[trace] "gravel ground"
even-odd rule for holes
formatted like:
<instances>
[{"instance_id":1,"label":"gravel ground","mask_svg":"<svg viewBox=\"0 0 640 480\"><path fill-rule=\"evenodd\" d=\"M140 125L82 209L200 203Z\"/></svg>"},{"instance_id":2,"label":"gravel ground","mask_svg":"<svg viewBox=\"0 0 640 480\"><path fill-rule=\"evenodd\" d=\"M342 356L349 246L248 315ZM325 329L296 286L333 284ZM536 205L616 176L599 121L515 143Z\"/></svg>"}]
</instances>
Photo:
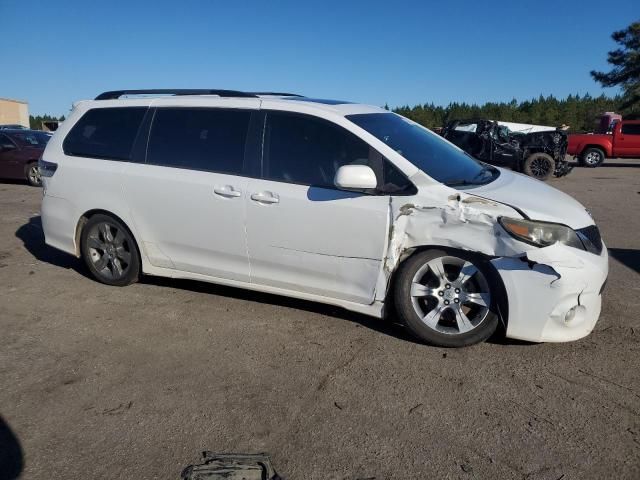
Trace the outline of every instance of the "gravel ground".
<instances>
[{"instance_id":1,"label":"gravel ground","mask_svg":"<svg viewBox=\"0 0 640 480\"><path fill-rule=\"evenodd\" d=\"M611 251L611 269L601 318L591 336L569 344L532 344L499 340L465 349L447 350L425 346L412 341L400 327L331 307L202 283L148 278L128 288L106 287L89 279L79 261L44 245L38 214L41 191L18 183L0 183L0 462L0 480L21 471L21 478L151 478L178 479L182 467L197 461L199 452L268 452L277 470L288 479L525 478L529 479L640 478L640 160L616 160L596 169L577 168L568 176L550 183L573 195L591 210Z\"/></svg>"}]
</instances>

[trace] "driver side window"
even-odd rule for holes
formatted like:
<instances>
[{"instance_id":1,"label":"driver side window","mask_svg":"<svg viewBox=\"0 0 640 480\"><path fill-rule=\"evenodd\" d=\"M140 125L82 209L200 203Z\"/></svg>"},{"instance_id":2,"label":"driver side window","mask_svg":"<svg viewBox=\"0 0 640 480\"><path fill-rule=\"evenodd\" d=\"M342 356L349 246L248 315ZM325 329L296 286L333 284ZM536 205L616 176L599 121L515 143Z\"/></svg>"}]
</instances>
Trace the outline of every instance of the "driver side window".
<instances>
[{"instance_id":1,"label":"driver side window","mask_svg":"<svg viewBox=\"0 0 640 480\"><path fill-rule=\"evenodd\" d=\"M265 179L313 186L317 187L334 188L333 182L335 174L339 167L350 164L371 166L369 159L369 146L345 130L328 122L308 116L278 112L267 114L264 157L264 175Z\"/></svg>"},{"instance_id":2,"label":"driver side window","mask_svg":"<svg viewBox=\"0 0 640 480\"><path fill-rule=\"evenodd\" d=\"M345 165L366 165L372 168L376 175L379 189L384 189L390 193L399 192L410 184L403 174L375 150L357 136L337 125L322 119L301 114L278 112L269 112L266 119L263 159L263 178L270 180L324 188L335 189L334 178L338 169Z\"/></svg>"}]
</instances>

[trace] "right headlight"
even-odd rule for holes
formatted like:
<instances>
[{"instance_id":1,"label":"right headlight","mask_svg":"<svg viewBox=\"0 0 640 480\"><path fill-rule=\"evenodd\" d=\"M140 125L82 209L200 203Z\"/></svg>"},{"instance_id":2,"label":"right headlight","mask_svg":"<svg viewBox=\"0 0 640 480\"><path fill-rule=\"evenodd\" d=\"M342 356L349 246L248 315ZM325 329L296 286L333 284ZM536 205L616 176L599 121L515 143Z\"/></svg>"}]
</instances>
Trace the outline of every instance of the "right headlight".
<instances>
[{"instance_id":1,"label":"right headlight","mask_svg":"<svg viewBox=\"0 0 640 480\"><path fill-rule=\"evenodd\" d=\"M583 243L573 229L565 225L553 223L534 221L504 217L500 217L499 221L502 226L509 234L518 239L527 243L541 247L550 246L557 242L583 250L585 249Z\"/></svg>"}]
</instances>

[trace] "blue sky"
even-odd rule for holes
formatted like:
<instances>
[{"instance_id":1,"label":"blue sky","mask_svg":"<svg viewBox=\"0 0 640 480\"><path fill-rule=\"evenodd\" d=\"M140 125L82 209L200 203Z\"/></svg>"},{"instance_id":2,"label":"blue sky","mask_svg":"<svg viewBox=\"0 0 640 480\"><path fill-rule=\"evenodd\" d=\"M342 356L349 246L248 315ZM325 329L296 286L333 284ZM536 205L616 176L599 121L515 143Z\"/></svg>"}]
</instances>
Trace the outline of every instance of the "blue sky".
<instances>
[{"instance_id":1,"label":"blue sky","mask_svg":"<svg viewBox=\"0 0 640 480\"><path fill-rule=\"evenodd\" d=\"M66 114L74 100L92 98L102 91L125 88L216 88L290 91L316 97L345 99L373 104L395 106L428 102L445 105L451 101L479 102L529 98L551 94L562 97L571 93L614 94L616 90L603 90L588 76L591 69L607 69L606 52L614 47L609 34L640 18L639 0L618 0L615 4L592 0L487 1L331 1L315 2L293 1L230 2L180 0L147 2L51 0L43 1L0 0L0 24L3 67L0 71L0 96L28 100L32 114Z\"/></svg>"}]
</instances>

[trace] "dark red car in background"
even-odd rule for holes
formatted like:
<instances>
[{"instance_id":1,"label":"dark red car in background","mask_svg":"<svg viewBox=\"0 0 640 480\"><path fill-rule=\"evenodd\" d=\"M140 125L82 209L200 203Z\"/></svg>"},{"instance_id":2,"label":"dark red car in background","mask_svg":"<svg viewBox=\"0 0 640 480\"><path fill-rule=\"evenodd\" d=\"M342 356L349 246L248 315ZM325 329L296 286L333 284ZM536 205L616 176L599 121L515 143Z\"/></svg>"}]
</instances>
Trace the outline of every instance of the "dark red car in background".
<instances>
[{"instance_id":1,"label":"dark red car in background","mask_svg":"<svg viewBox=\"0 0 640 480\"><path fill-rule=\"evenodd\" d=\"M38 168L38 160L42 154L51 135L45 132L33 130L21 129L2 129L0 132L0 178L9 179L27 180L28 183L34 186L41 186L41 180Z\"/></svg>"}]
</instances>

